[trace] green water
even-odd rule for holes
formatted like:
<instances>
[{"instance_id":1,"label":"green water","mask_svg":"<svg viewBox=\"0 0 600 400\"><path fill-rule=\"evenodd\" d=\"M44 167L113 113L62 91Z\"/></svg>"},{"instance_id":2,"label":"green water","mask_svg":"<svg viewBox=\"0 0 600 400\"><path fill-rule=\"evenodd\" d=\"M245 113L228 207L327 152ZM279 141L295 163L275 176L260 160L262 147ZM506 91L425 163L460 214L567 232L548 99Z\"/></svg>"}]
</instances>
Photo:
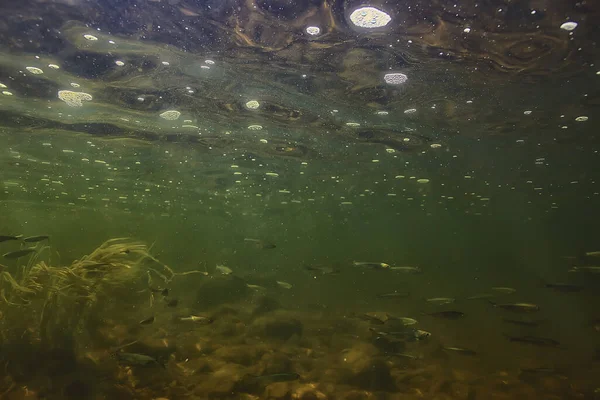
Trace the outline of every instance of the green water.
<instances>
[{"instance_id":1,"label":"green water","mask_svg":"<svg viewBox=\"0 0 600 400\"><path fill-rule=\"evenodd\" d=\"M102 1L86 3L55 1L40 3L27 1L0 5L0 226L0 235L24 235L0 243L0 399L400 399L596 399L600 358L599 272L600 258L585 253L600 250L597 225L599 198L598 86L597 7L593 4L447 4L333 1ZM382 28L361 28L351 21L352 11L367 4L387 12L392 20ZM128 238L107 256L94 258L94 250L112 238ZM535 304L539 311L515 314L500 306L515 303ZM416 325L397 328L394 317L416 318ZM435 318L439 311L462 311L461 319ZM9 253L34 246L34 254L14 259ZM388 83L390 73L406 74L406 82ZM50 239L30 244L22 238L47 234ZM385 263L393 268L376 269L353 262ZM412 340L415 328L432 334L424 340ZM452 304L436 305L426 299L451 298ZM393 267L416 267L421 273L401 272ZM571 32L560 25L567 21L579 23ZM502 294L494 287L512 288L513 294ZM364 316L387 315L385 323ZM393 292L406 294L400 298L380 296ZM559 291L548 284L571 284Z\"/></svg>"}]
</instances>

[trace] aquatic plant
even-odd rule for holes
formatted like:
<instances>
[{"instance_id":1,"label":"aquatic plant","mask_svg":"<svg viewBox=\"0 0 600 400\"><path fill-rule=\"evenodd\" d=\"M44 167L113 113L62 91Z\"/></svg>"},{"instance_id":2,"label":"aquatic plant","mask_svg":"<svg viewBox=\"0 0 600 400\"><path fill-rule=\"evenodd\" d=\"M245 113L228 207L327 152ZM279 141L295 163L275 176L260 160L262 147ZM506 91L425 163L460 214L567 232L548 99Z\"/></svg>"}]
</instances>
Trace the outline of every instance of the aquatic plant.
<instances>
[{"instance_id":1,"label":"aquatic plant","mask_svg":"<svg viewBox=\"0 0 600 400\"><path fill-rule=\"evenodd\" d=\"M53 266L40 259L42 252L49 248L45 246L31 258L27 264L18 267L14 275L7 271L0 272L0 309L4 316L0 330L0 334L6 339L22 336L25 331L32 341L39 341L43 349L51 349L56 347L73 346L82 341L75 340L77 336L85 335L95 328L99 321L123 301L136 301L139 294L144 292L145 284L144 279L153 275L166 283L170 282L176 274L169 268L151 255L146 245L128 238L114 238L106 241L91 253L73 262L68 266ZM141 286L142 291L131 291L137 286Z\"/></svg>"}]
</instances>

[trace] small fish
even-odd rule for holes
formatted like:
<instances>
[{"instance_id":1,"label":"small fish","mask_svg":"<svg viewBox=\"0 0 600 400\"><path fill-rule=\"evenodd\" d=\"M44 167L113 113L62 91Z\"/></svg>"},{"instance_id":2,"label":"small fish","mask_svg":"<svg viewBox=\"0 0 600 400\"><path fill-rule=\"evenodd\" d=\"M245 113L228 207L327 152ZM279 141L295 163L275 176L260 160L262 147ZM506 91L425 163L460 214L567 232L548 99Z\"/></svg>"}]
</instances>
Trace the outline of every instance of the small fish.
<instances>
[{"instance_id":1,"label":"small fish","mask_svg":"<svg viewBox=\"0 0 600 400\"><path fill-rule=\"evenodd\" d=\"M440 305L450 304L455 302L455 299L453 298L440 297L438 298L429 298L425 301L431 304Z\"/></svg>"},{"instance_id":2,"label":"small fish","mask_svg":"<svg viewBox=\"0 0 600 400\"><path fill-rule=\"evenodd\" d=\"M191 315L192 316L184 317L179 317L178 320L184 322L193 322L205 324L209 324L213 322L214 322L211 318L207 317Z\"/></svg>"},{"instance_id":3,"label":"small fish","mask_svg":"<svg viewBox=\"0 0 600 400\"><path fill-rule=\"evenodd\" d=\"M575 266L568 270L568 272L584 272L596 274L600 274L600 266L578 266L580 267Z\"/></svg>"},{"instance_id":4,"label":"small fish","mask_svg":"<svg viewBox=\"0 0 600 400\"><path fill-rule=\"evenodd\" d=\"M492 287L491 290L498 293L505 294L514 294L516 291L516 289L509 287Z\"/></svg>"},{"instance_id":5,"label":"small fish","mask_svg":"<svg viewBox=\"0 0 600 400\"><path fill-rule=\"evenodd\" d=\"M145 366L156 365L161 366L165 369L165 366L157 361L155 358L142 354L132 353L118 352L114 354L114 355L119 363L120 363L132 366Z\"/></svg>"},{"instance_id":6,"label":"small fish","mask_svg":"<svg viewBox=\"0 0 600 400\"><path fill-rule=\"evenodd\" d=\"M248 238L244 238L244 241L247 242L253 243L257 248L264 249L272 249L276 248L276 245L259 239Z\"/></svg>"},{"instance_id":7,"label":"small fish","mask_svg":"<svg viewBox=\"0 0 600 400\"><path fill-rule=\"evenodd\" d=\"M580 285L565 283L547 283L543 285L545 286L543 287L548 288L558 292L569 293L578 292L584 289L584 287Z\"/></svg>"},{"instance_id":8,"label":"small fish","mask_svg":"<svg viewBox=\"0 0 600 400\"><path fill-rule=\"evenodd\" d=\"M375 312L369 312L362 314L358 315L358 318L371 323L373 324L382 325L388 320L389 320L389 316L385 313Z\"/></svg>"},{"instance_id":9,"label":"small fish","mask_svg":"<svg viewBox=\"0 0 600 400\"><path fill-rule=\"evenodd\" d=\"M423 330L410 328L398 331L385 331L378 330L374 328L369 328L370 331L377 335L381 337L388 337L393 338L397 340L409 341L410 342L423 340L429 338L431 335L431 333Z\"/></svg>"},{"instance_id":10,"label":"small fish","mask_svg":"<svg viewBox=\"0 0 600 400\"><path fill-rule=\"evenodd\" d=\"M527 336L512 336L505 334L503 335L512 342L516 342L533 345L545 347L556 347L561 346L559 342L553 339L549 338L540 337L525 335Z\"/></svg>"},{"instance_id":11,"label":"small fish","mask_svg":"<svg viewBox=\"0 0 600 400\"><path fill-rule=\"evenodd\" d=\"M142 325L147 325L151 324L155 321L155 317L153 316L150 317L145 319L139 322Z\"/></svg>"},{"instance_id":12,"label":"small fish","mask_svg":"<svg viewBox=\"0 0 600 400\"><path fill-rule=\"evenodd\" d=\"M34 243L39 242L45 240L49 240L51 236L47 235L39 235L37 236L32 236L24 238L23 241L29 243Z\"/></svg>"},{"instance_id":13,"label":"small fish","mask_svg":"<svg viewBox=\"0 0 600 400\"><path fill-rule=\"evenodd\" d=\"M473 356L477 355L477 352L473 350L465 348L459 347L443 347L441 348L445 351L452 352L463 355L468 356Z\"/></svg>"},{"instance_id":14,"label":"small fish","mask_svg":"<svg viewBox=\"0 0 600 400\"><path fill-rule=\"evenodd\" d=\"M527 313L536 312L540 310L539 306L531 303L511 303L497 304L490 301L488 302L496 307L504 309L509 311L521 313Z\"/></svg>"},{"instance_id":15,"label":"small fish","mask_svg":"<svg viewBox=\"0 0 600 400\"><path fill-rule=\"evenodd\" d=\"M249 374L244 376L242 379L244 381L253 381L262 385L268 385L277 382L283 382L294 381L300 379L300 375L296 373L278 373L280 374L275 374L258 376Z\"/></svg>"},{"instance_id":16,"label":"small fish","mask_svg":"<svg viewBox=\"0 0 600 400\"><path fill-rule=\"evenodd\" d=\"M331 275L340 273L340 270L333 267L328 266L314 265L305 265L304 268L309 271L316 272L317 272L321 275Z\"/></svg>"},{"instance_id":17,"label":"small fish","mask_svg":"<svg viewBox=\"0 0 600 400\"><path fill-rule=\"evenodd\" d=\"M410 296L410 293L408 292L401 292L393 291L395 292L385 293L377 295L377 297L382 298L406 298Z\"/></svg>"},{"instance_id":18,"label":"small fish","mask_svg":"<svg viewBox=\"0 0 600 400\"><path fill-rule=\"evenodd\" d=\"M170 300L167 300L165 297L166 305L167 307L171 307L172 308L177 307L178 303L179 305L179 300L175 298Z\"/></svg>"},{"instance_id":19,"label":"small fish","mask_svg":"<svg viewBox=\"0 0 600 400\"><path fill-rule=\"evenodd\" d=\"M286 282L282 281L276 281L277 285L285 289L291 289L293 286L290 284Z\"/></svg>"},{"instance_id":20,"label":"small fish","mask_svg":"<svg viewBox=\"0 0 600 400\"><path fill-rule=\"evenodd\" d=\"M36 249L34 248L25 248L23 249L7 253L3 255L4 258L11 259L17 259L32 253L36 251Z\"/></svg>"},{"instance_id":21,"label":"small fish","mask_svg":"<svg viewBox=\"0 0 600 400\"><path fill-rule=\"evenodd\" d=\"M217 265L216 268L217 271L224 275L229 275L233 273L233 272L229 267L222 265Z\"/></svg>"},{"instance_id":22,"label":"small fish","mask_svg":"<svg viewBox=\"0 0 600 400\"><path fill-rule=\"evenodd\" d=\"M417 274L422 273L422 271L420 267L408 266L393 266L395 267L390 267L390 270L396 271L404 273L408 273Z\"/></svg>"},{"instance_id":23,"label":"small fish","mask_svg":"<svg viewBox=\"0 0 600 400\"><path fill-rule=\"evenodd\" d=\"M536 327L540 325L542 321L528 320L519 320L513 319L503 318L503 322L521 326L532 327Z\"/></svg>"},{"instance_id":24,"label":"small fish","mask_svg":"<svg viewBox=\"0 0 600 400\"><path fill-rule=\"evenodd\" d=\"M412 360L416 360L420 358L421 357L405 353L393 353L389 355L391 356Z\"/></svg>"},{"instance_id":25,"label":"small fish","mask_svg":"<svg viewBox=\"0 0 600 400\"><path fill-rule=\"evenodd\" d=\"M585 256L592 257L600 257L600 251L594 251L590 252L585 252Z\"/></svg>"},{"instance_id":26,"label":"small fish","mask_svg":"<svg viewBox=\"0 0 600 400\"><path fill-rule=\"evenodd\" d=\"M412 330L411 334L407 340L412 341L418 341L427 339L432 336L430 332L418 329L413 329L415 330Z\"/></svg>"},{"instance_id":27,"label":"small fish","mask_svg":"<svg viewBox=\"0 0 600 400\"><path fill-rule=\"evenodd\" d=\"M455 320L464 317L465 315L463 312L459 311L449 310L451 311L442 311L430 313L426 313L425 315L433 316L433 317L446 319Z\"/></svg>"},{"instance_id":28,"label":"small fish","mask_svg":"<svg viewBox=\"0 0 600 400\"><path fill-rule=\"evenodd\" d=\"M380 262L360 262L354 261L353 264L354 266L367 267L373 268L376 269L390 269L390 265L386 263Z\"/></svg>"},{"instance_id":29,"label":"small fish","mask_svg":"<svg viewBox=\"0 0 600 400\"><path fill-rule=\"evenodd\" d=\"M392 318L401 322L404 326L408 326L413 325L418 323L419 322L415 319L407 317L399 317L397 318Z\"/></svg>"},{"instance_id":30,"label":"small fish","mask_svg":"<svg viewBox=\"0 0 600 400\"><path fill-rule=\"evenodd\" d=\"M259 291L263 291L267 289L266 288L262 286L258 285L250 284L246 284L246 288L247 287L251 289Z\"/></svg>"},{"instance_id":31,"label":"small fish","mask_svg":"<svg viewBox=\"0 0 600 400\"><path fill-rule=\"evenodd\" d=\"M14 235L0 235L0 243L2 242L9 241L13 241L20 240L22 237L22 235L12 236Z\"/></svg>"}]
</instances>

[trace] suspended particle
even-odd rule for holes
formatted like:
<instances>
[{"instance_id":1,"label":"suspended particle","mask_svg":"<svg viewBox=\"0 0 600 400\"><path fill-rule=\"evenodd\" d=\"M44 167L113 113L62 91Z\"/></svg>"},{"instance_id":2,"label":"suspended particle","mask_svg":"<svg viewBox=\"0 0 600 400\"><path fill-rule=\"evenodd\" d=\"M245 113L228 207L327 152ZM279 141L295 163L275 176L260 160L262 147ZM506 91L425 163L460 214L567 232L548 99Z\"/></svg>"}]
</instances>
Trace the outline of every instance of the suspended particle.
<instances>
[{"instance_id":1,"label":"suspended particle","mask_svg":"<svg viewBox=\"0 0 600 400\"><path fill-rule=\"evenodd\" d=\"M417 183L425 184L430 182L430 180L429 179L421 178L423 179L419 179L418 178Z\"/></svg>"},{"instance_id":2,"label":"suspended particle","mask_svg":"<svg viewBox=\"0 0 600 400\"><path fill-rule=\"evenodd\" d=\"M260 125L255 125L257 124L248 126L248 129L251 130L256 131L261 130L264 128Z\"/></svg>"},{"instance_id":3,"label":"suspended particle","mask_svg":"<svg viewBox=\"0 0 600 400\"><path fill-rule=\"evenodd\" d=\"M347 121L346 126L351 127L360 127L360 123L352 122L348 122Z\"/></svg>"},{"instance_id":4,"label":"suspended particle","mask_svg":"<svg viewBox=\"0 0 600 400\"><path fill-rule=\"evenodd\" d=\"M391 21L391 17L386 13L376 8L372 7L362 7L357 9L351 13L350 18L353 24L359 27L371 29L385 26Z\"/></svg>"},{"instance_id":5,"label":"suspended particle","mask_svg":"<svg viewBox=\"0 0 600 400\"><path fill-rule=\"evenodd\" d=\"M83 36L86 40L93 41L97 41L98 39L97 37L89 34L84 34Z\"/></svg>"},{"instance_id":6,"label":"suspended particle","mask_svg":"<svg viewBox=\"0 0 600 400\"><path fill-rule=\"evenodd\" d=\"M122 61L118 60L114 62L116 63L115 64L118 66L123 66L126 64Z\"/></svg>"},{"instance_id":7,"label":"suspended particle","mask_svg":"<svg viewBox=\"0 0 600 400\"><path fill-rule=\"evenodd\" d=\"M54 64L49 64L48 67L52 69L59 69L60 67L58 65Z\"/></svg>"},{"instance_id":8,"label":"suspended particle","mask_svg":"<svg viewBox=\"0 0 600 400\"><path fill-rule=\"evenodd\" d=\"M74 88L79 88L80 86L80 84L72 82L72 83L69 84Z\"/></svg>"},{"instance_id":9,"label":"suspended particle","mask_svg":"<svg viewBox=\"0 0 600 400\"><path fill-rule=\"evenodd\" d=\"M260 103L258 101L254 100L249 100L251 101L246 102L245 107L252 110L258 109L260 107Z\"/></svg>"},{"instance_id":10,"label":"suspended particle","mask_svg":"<svg viewBox=\"0 0 600 400\"><path fill-rule=\"evenodd\" d=\"M6 91L2 91L2 94L8 96L12 96L13 94L12 92L8 91L4 90Z\"/></svg>"},{"instance_id":11,"label":"suspended particle","mask_svg":"<svg viewBox=\"0 0 600 400\"><path fill-rule=\"evenodd\" d=\"M568 22L566 22L561 25L560 28L561 29L568 31L572 31L577 28L578 24L578 23L570 21Z\"/></svg>"},{"instance_id":12,"label":"suspended particle","mask_svg":"<svg viewBox=\"0 0 600 400\"><path fill-rule=\"evenodd\" d=\"M443 145L436 143L434 143L429 146L433 149L441 148L442 146Z\"/></svg>"},{"instance_id":13,"label":"suspended particle","mask_svg":"<svg viewBox=\"0 0 600 400\"><path fill-rule=\"evenodd\" d=\"M169 110L164 112L159 115L160 117L166 120L175 120L179 118L181 114L182 113L176 110Z\"/></svg>"},{"instance_id":14,"label":"suspended particle","mask_svg":"<svg viewBox=\"0 0 600 400\"><path fill-rule=\"evenodd\" d=\"M588 120L589 118L586 116L580 116L576 118L575 121L580 122L584 122Z\"/></svg>"},{"instance_id":15,"label":"suspended particle","mask_svg":"<svg viewBox=\"0 0 600 400\"><path fill-rule=\"evenodd\" d=\"M310 26L306 28L306 33L312 36L315 36L320 34L321 30L319 27L315 26Z\"/></svg>"},{"instance_id":16,"label":"suspended particle","mask_svg":"<svg viewBox=\"0 0 600 400\"><path fill-rule=\"evenodd\" d=\"M35 67L26 67L26 70L35 75L38 75L43 74L43 70L39 68Z\"/></svg>"},{"instance_id":17,"label":"suspended particle","mask_svg":"<svg viewBox=\"0 0 600 400\"><path fill-rule=\"evenodd\" d=\"M417 112L418 111L414 108L410 108L412 109L408 109L404 111L404 114L413 114Z\"/></svg>"},{"instance_id":18,"label":"suspended particle","mask_svg":"<svg viewBox=\"0 0 600 400\"><path fill-rule=\"evenodd\" d=\"M387 84L396 85L402 84L406 82L408 78L406 74L400 73L390 73L384 75L384 79Z\"/></svg>"},{"instance_id":19,"label":"suspended particle","mask_svg":"<svg viewBox=\"0 0 600 400\"><path fill-rule=\"evenodd\" d=\"M207 65L214 65L215 63L215 61L208 59L204 61Z\"/></svg>"}]
</instances>

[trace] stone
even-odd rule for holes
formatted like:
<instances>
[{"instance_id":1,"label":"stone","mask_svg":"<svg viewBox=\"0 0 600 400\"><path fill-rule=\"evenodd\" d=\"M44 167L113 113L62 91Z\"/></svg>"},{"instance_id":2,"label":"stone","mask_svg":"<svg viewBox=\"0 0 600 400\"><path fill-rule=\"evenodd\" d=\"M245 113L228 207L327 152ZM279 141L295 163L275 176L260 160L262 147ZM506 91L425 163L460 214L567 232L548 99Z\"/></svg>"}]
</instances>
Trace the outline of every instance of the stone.
<instances>
[{"instance_id":1,"label":"stone","mask_svg":"<svg viewBox=\"0 0 600 400\"><path fill-rule=\"evenodd\" d=\"M255 364L259 359L262 354L260 352L255 346L241 345L228 345L222 347L218 349L214 352L214 356L224 361L237 364L248 366Z\"/></svg>"},{"instance_id":2,"label":"stone","mask_svg":"<svg viewBox=\"0 0 600 400\"><path fill-rule=\"evenodd\" d=\"M262 338L282 340L285 341L293 337L294 335L301 336L303 331L303 324L297 319L283 311L278 311L258 318L253 322L250 328L251 333Z\"/></svg>"}]
</instances>

